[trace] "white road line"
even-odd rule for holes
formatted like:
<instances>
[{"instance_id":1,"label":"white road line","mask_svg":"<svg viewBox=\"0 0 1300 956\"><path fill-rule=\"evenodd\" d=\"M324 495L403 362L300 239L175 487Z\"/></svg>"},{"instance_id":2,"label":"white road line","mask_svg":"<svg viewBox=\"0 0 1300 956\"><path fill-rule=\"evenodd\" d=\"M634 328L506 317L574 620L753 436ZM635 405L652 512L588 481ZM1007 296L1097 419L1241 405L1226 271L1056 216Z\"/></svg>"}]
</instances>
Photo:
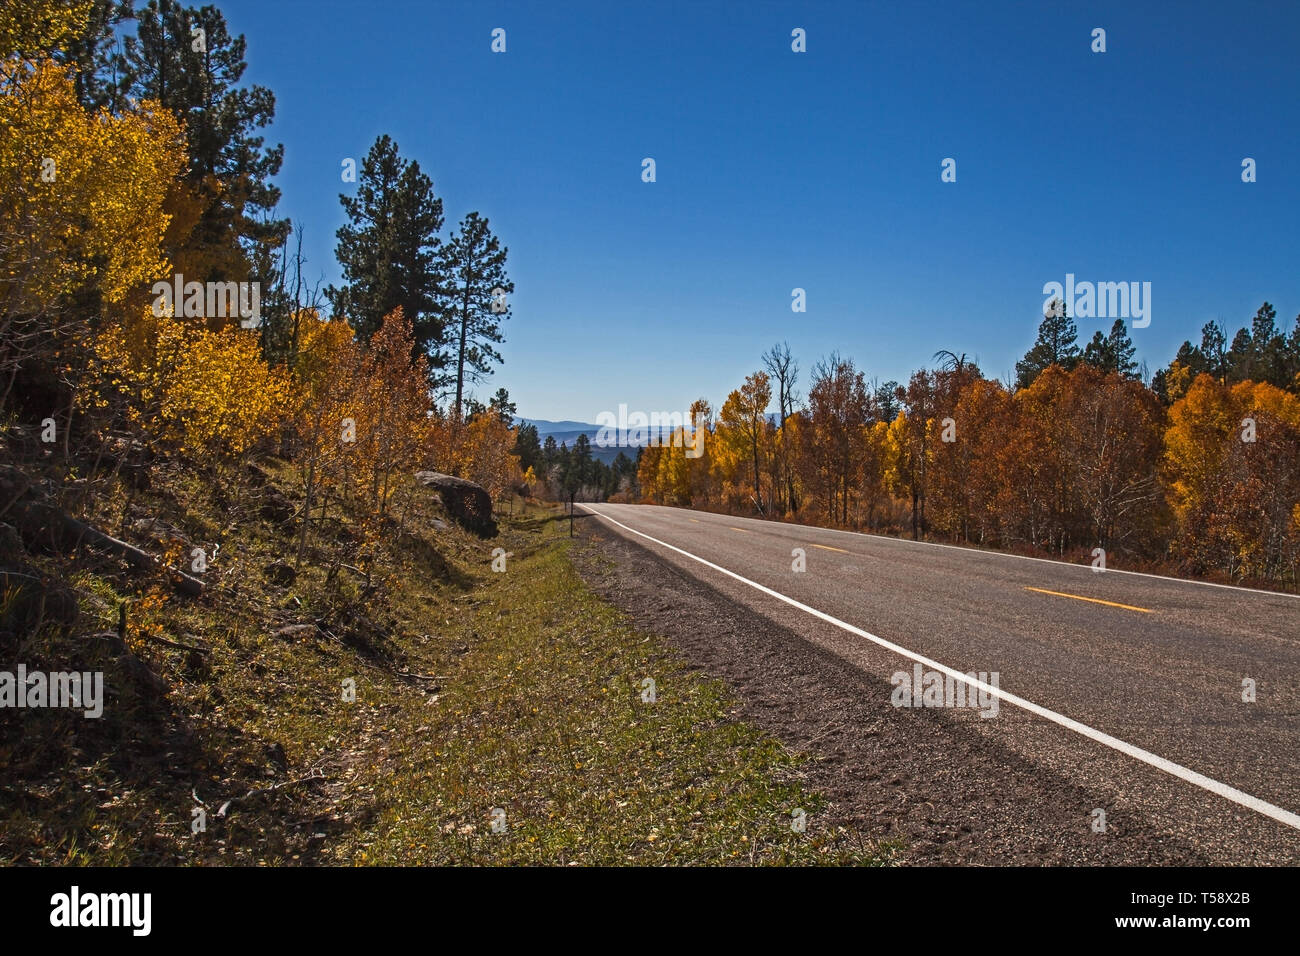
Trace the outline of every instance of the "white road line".
<instances>
[{"instance_id":1,"label":"white road line","mask_svg":"<svg viewBox=\"0 0 1300 956\"><path fill-rule=\"evenodd\" d=\"M793 528L859 536L898 544L950 549L967 554L999 558L1050 563L1057 567L1075 568L1097 574L1119 574L1144 577L1164 582L1184 584L1232 590L1251 594L1300 600L1300 594L1237 586L1172 576L1107 568L1103 571L1094 571L1091 564L1083 564L1015 554L1007 552L909 539L842 529L805 525L789 522L765 521L761 519L733 516L726 516L710 512L696 512L727 519L755 522L774 528ZM667 506L648 506L668 508L672 510L689 511L694 509L671 508Z\"/></svg>"},{"instance_id":2,"label":"white road line","mask_svg":"<svg viewBox=\"0 0 1300 956\"><path fill-rule=\"evenodd\" d=\"M695 561L850 633L865 638L886 649L992 695L1002 700L1221 797L1300 831L1300 816L1263 800L1013 694L971 678L960 672L877 636L684 550L638 531L584 504L591 513L621 528Z\"/></svg>"}]
</instances>

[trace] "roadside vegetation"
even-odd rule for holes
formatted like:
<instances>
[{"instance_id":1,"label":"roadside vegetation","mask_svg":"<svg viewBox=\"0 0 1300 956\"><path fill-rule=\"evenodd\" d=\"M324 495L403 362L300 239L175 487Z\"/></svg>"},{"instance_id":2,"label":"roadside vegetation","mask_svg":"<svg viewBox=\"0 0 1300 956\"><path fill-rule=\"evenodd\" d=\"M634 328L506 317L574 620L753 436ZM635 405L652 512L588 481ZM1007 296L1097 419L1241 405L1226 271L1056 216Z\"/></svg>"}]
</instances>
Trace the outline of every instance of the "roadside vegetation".
<instances>
[{"instance_id":1,"label":"roadside vegetation","mask_svg":"<svg viewBox=\"0 0 1300 956\"><path fill-rule=\"evenodd\" d=\"M24 639L18 653L30 668L102 670L109 693L101 719L59 709L7 711L0 727L0 863L55 864L575 864L882 863L891 855L843 830L818 827L822 798L801 786L800 759L740 720L723 686L686 668L657 638L632 628L622 614L589 592L568 562L568 522L555 506L517 504L490 542L450 524L430 494L411 505L405 531L374 552L365 573L309 562L295 575L281 559L295 547L294 528L255 516L234 522L222 551L221 584L196 597L176 594L166 573L141 577L111 564L86 563L72 571L68 585L79 596L78 629L44 625ZM231 487L185 477L141 499L171 535L213 522ZM291 496L293 469L272 458L241 489ZM118 607L129 608L124 639L117 634ZM345 538L352 523L344 512L333 533ZM796 809L806 812L806 831L795 830Z\"/></svg>"}]
</instances>

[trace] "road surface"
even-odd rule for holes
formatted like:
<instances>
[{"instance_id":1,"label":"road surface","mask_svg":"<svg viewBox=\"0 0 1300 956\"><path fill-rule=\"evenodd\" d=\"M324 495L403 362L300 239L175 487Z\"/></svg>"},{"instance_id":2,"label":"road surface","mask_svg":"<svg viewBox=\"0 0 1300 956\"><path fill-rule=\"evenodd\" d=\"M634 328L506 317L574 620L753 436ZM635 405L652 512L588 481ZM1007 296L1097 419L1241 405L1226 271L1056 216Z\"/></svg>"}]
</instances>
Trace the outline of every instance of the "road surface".
<instances>
[{"instance_id":1,"label":"road surface","mask_svg":"<svg viewBox=\"0 0 1300 956\"><path fill-rule=\"evenodd\" d=\"M750 615L742 653L778 661L801 641L828 653L861 674L855 693L895 727L942 728L940 737L924 741L936 785L927 795L926 771L910 769L910 799L946 800L954 789L938 782L952 775L937 762L987 752L1008 755L1007 782L1052 778L1053 790L1024 797L1053 805L1031 827L1058 862L1300 863L1300 597L1282 595L1047 561L997 553L664 507L588 504L602 535L616 535ZM902 725L894 675L919 670L957 678L949 683L998 702L996 717L981 717L978 707L913 708ZM1142 844L1098 856L1088 842L1105 840L1099 810ZM956 790L967 803L998 783L957 782ZM1001 795L978 813L1014 813L1015 801ZM938 816L950 821L967 811L952 805ZM816 698L820 678L808 677L807 697ZM790 706L816 707L816 702L789 696ZM1243 689L1253 683L1255 701L1243 701ZM887 753L853 758L889 762ZM961 675L981 673L985 675L977 686ZM976 750L963 740L984 739Z\"/></svg>"}]
</instances>

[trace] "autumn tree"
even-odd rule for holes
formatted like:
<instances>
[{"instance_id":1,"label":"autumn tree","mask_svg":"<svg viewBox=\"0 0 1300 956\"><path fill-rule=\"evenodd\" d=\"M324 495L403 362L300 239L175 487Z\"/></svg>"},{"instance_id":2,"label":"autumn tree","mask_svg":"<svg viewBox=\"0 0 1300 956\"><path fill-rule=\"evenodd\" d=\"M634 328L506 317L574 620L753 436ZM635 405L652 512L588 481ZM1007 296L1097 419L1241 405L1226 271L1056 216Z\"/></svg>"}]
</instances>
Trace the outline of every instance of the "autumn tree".
<instances>
[{"instance_id":1,"label":"autumn tree","mask_svg":"<svg viewBox=\"0 0 1300 956\"><path fill-rule=\"evenodd\" d=\"M771 400L770 382L766 373L760 371L747 376L741 388L731 393L719 412L719 425L734 433L742 440L752 464L754 503L760 512L764 512L764 500L760 479L760 458L766 443L768 428L766 410Z\"/></svg>"},{"instance_id":2,"label":"autumn tree","mask_svg":"<svg viewBox=\"0 0 1300 956\"><path fill-rule=\"evenodd\" d=\"M28 0L22 3L8 3L0 12L0 58L7 59L11 58L32 62L54 56L64 60L80 38L91 29L91 23L96 11L96 0Z\"/></svg>"},{"instance_id":3,"label":"autumn tree","mask_svg":"<svg viewBox=\"0 0 1300 956\"><path fill-rule=\"evenodd\" d=\"M834 354L815 365L808 395L809 426L802 455L805 471L824 500L828 517L847 524L860 466L861 448L859 437L868 415L868 400L864 377L851 360Z\"/></svg>"},{"instance_id":4,"label":"autumn tree","mask_svg":"<svg viewBox=\"0 0 1300 956\"><path fill-rule=\"evenodd\" d=\"M22 393L51 412L68 394L86 360L78 357L94 317L117 322L135 313L145 300L142 291L168 267L162 241L169 219L163 209L169 186L185 163L180 127L169 113L146 101L117 116L104 111L89 114L78 102L74 85L63 68L47 60L30 64L10 58L0 64L0 270L0 401L12 393L20 367L29 375Z\"/></svg>"},{"instance_id":5,"label":"autumn tree","mask_svg":"<svg viewBox=\"0 0 1300 956\"><path fill-rule=\"evenodd\" d=\"M957 417L962 392L980 377L979 368L964 353L958 354L948 350L942 350L933 356L940 364L932 374L931 396L935 423L926 432L928 480L924 489L927 498L935 502L929 513L940 527L965 540L969 538L971 504L970 497L970 475L974 444L968 423Z\"/></svg>"},{"instance_id":6,"label":"autumn tree","mask_svg":"<svg viewBox=\"0 0 1300 956\"><path fill-rule=\"evenodd\" d=\"M1137 551L1149 546L1154 532L1159 491L1157 470L1161 452L1164 415L1157 399L1146 387L1112 370L1107 373L1083 363L1069 375L1054 414L1067 470L1073 476L1070 485L1087 520L1087 526L1070 529L1082 540L1109 550L1122 546Z\"/></svg>"},{"instance_id":7,"label":"autumn tree","mask_svg":"<svg viewBox=\"0 0 1300 956\"><path fill-rule=\"evenodd\" d=\"M776 455L780 481L785 490L781 507L787 512L797 510L798 504L795 492L791 448L785 424L795 409L797 402L795 389L798 379L799 367L790 350L788 342L773 346L761 357L772 381L775 381L779 416L776 439Z\"/></svg>"},{"instance_id":8,"label":"autumn tree","mask_svg":"<svg viewBox=\"0 0 1300 956\"><path fill-rule=\"evenodd\" d=\"M961 493L965 508L962 514L961 539L984 545L1004 542L1007 504L1019 491L1012 484L1013 474L1007 466L1015 459L1016 421L1012 398L999 383L978 378L961 388L952 415L957 424L956 439L962 447L965 458ZM950 524L948 529L955 534L958 527Z\"/></svg>"},{"instance_id":9,"label":"autumn tree","mask_svg":"<svg viewBox=\"0 0 1300 956\"><path fill-rule=\"evenodd\" d=\"M292 366L302 395L297 418L297 466L304 499L300 514L296 564L300 566L305 556L314 509L319 507L322 522L332 496L342 492L342 464L346 444L355 441L355 422L348 414L354 407L353 398L360 386L361 352L354 339L353 330L343 320L323 321L314 310L300 319L300 335Z\"/></svg>"},{"instance_id":10,"label":"autumn tree","mask_svg":"<svg viewBox=\"0 0 1300 956\"><path fill-rule=\"evenodd\" d=\"M1266 383L1241 382L1227 387L1203 373L1169 411L1169 426L1164 439L1164 463L1170 486L1171 501L1178 524L1177 552L1192 573L1219 572L1231 578L1294 579L1300 552L1300 527L1296 507L1300 499L1300 399Z\"/></svg>"},{"instance_id":11,"label":"autumn tree","mask_svg":"<svg viewBox=\"0 0 1300 956\"><path fill-rule=\"evenodd\" d=\"M397 486L396 475L416 462L423 447L430 405L426 368L422 355L412 359L414 340L411 324L399 307L388 315L370 340L361 361L358 386L353 395L354 419L357 427L353 459L357 468L357 477L367 493L373 512L381 516L387 513L390 499Z\"/></svg>"},{"instance_id":12,"label":"autumn tree","mask_svg":"<svg viewBox=\"0 0 1300 956\"><path fill-rule=\"evenodd\" d=\"M95 359L103 380L95 385L100 389L114 388L128 399L126 418L143 441L168 443L181 453L213 463L233 462L278 433L282 419L293 415L294 397L291 379L283 369L272 369L263 361L255 332L235 327L212 331L198 323L145 309L135 321L107 325L94 340ZM83 402L103 401L95 388L82 393Z\"/></svg>"}]
</instances>

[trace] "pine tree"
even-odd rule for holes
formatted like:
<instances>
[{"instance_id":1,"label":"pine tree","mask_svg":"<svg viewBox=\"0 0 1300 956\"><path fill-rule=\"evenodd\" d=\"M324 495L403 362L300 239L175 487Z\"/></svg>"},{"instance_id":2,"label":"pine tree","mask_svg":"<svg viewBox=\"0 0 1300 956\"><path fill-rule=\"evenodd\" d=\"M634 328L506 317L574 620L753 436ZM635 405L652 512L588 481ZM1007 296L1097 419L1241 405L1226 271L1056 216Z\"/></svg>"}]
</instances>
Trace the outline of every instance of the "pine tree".
<instances>
[{"instance_id":1,"label":"pine tree","mask_svg":"<svg viewBox=\"0 0 1300 956\"><path fill-rule=\"evenodd\" d=\"M1082 357L1083 362L1102 371L1113 371L1115 366L1115 358L1108 339L1099 329L1085 348Z\"/></svg>"},{"instance_id":2,"label":"pine tree","mask_svg":"<svg viewBox=\"0 0 1300 956\"><path fill-rule=\"evenodd\" d=\"M500 324L512 314L507 296L515 290L505 271L508 251L491 232L488 220L471 211L461 222L458 230L442 248L442 269L449 278L448 309L446 315L449 336L455 356L455 408L458 415L463 413L465 384L482 381L490 372L492 365L504 361L493 346L505 340Z\"/></svg>"},{"instance_id":3,"label":"pine tree","mask_svg":"<svg viewBox=\"0 0 1300 956\"><path fill-rule=\"evenodd\" d=\"M1072 369L1081 358L1077 343L1077 328L1074 322L1068 315L1068 308L1061 299L1053 299L1046 310L1035 343L1016 366L1018 385L1027 388L1042 371L1051 365L1056 364L1068 370Z\"/></svg>"},{"instance_id":4,"label":"pine tree","mask_svg":"<svg viewBox=\"0 0 1300 956\"><path fill-rule=\"evenodd\" d=\"M57 52L56 59L72 67L74 81L79 101L90 111L106 108L116 115L123 103L126 91L122 72L121 45L116 32L124 22L133 17L132 0L94 0L83 31L68 40L64 48Z\"/></svg>"},{"instance_id":5,"label":"pine tree","mask_svg":"<svg viewBox=\"0 0 1300 956\"><path fill-rule=\"evenodd\" d=\"M1202 328L1202 340L1200 352L1205 362L1205 370L1221 382L1225 379L1228 372L1227 355L1227 343L1225 330L1216 322L1211 321Z\"/></svg>"},{"instance_id":6,"label":"pine tree","mask_svg":"<svg viewBox=\"0 0 1300 956\"><path fill-rule=\"evenodd\" d=\"M289 221L272 217L281 192L271 181L282 165L283 145L268 147L257 131L273 122L276 97L263 86L240 86L246 68L244 35L232 37L217 7L186 8L171 0L151 0L132 15L137 22L136 35L124 37L122 52L112 59L122 89L137 100L156 99L185 123L190 164L186 179L199 219L172 258L175 266L194 280L251 280L270 283L271 275L252 275L256 246L278 247L287 233ZM85 94L88 99L117 98L116 90L96 90L92 87ZM94 59L97 54L93 44L82 55Z\"/></svg>"},{"instance_id":7,"label":"pine tree","mask_svg":"<svg viewBox=\"0 0 1300 956\"><path fill-rule=\"evenodd\" d=\"M1287 384L1284 368L1285 339L1278 333L1276 325L1276 309L1268 302L1264 302L1252 320L1251 341L1253 356L1253 377L1258 381L1264 381L1279 387Z\"/></svg>"},{"instance_id":8,"label":"pine tree","mask_svg":"<svg viewBox=\"0 0 1300 956\"><path fill-rule=\"evenodd\" d=\"M1113 371L1126 378L1133 379L1137 377L1138 366L1134 359L1136 350L1128 334L1126 324L1123 319L1115 319L1107 339L1107 350L1112 363L1108 370Z\"/></svg>"},{"instance_id":9,"label":"pine tree","mask_svg":"<svg viewBox=\"0 0 1300 956\"><path fill-rule=\"evenodd\" d=\"M1300 315L1297 315L1293 329L1286 342L1284 370L1287 381L1284 387L1293 392L1300 393Z\"/></svg>"},{"instance_id":10,"label":"pine tree","mask_svg":"<svg viewBox=\"0 0 1300 956\"><path fill-rule=\"evenodd\" d=\"M1244 381L1253 378L1255 373L1255 361L1254 348L1249 329L1241 328L1236 332L1226 356L1230 380L1234 382Z\"/></svg>"},{"instance_id":11,"label":"pine tree","mask_svg":"<svg viewBox=\"0 0 1300 956\"><path fill-rule=\"evenodd\" d=\"M572 492L579 491L585 486L592 483L594 471L590 442L585 433L580 433L576 438L574 447L570 455L565 483L566 489Z\"/></svg>"},{"instance_id":12,"label":"pine tree","mask_svg":"<svg viewBox=\"0 0 1300 956\"><path fill-rule=\"evenodd\" d=\"M383 134L373 144L360 168L355 196L340 194L340 202L350 221L338 230L336 252L346 284L325 290L334 315L347 317L363 340L368 340L392 308L401 307L412 323L416 351L427 357L433 385L440 384L447 362L444 314L445 274L441 269L439 232L443 224L442 200L434 196L432 181L421 170L417 161L403 159L394 140Z\"/></svg>"},{"instance_id":13,"label":"pine tree","mask_svg":"<svg viewBox=\"0 0 1300 956\"><path fill-rule=\"evenodd\" d=\"M512 453L519 457L521 470L526 471L531 468L536 469L543 464L543 449L540 443L538 430L536 424L525 424L518 429ZM553 444L554 440L549 435L548 440Z\"/></svg>"},{"instance_id":14,"label":"pine tree","mask_svg":"<svg viewBox=\"0 0 1300 956\"><path fill-rule=\"evenodd\" d=\"M510 428L514 428L514 422L517 412L517 405L510 400L507 388L501 387L494 394L489 403L489 408L499 416L503 424Z\"/></svg>"}]
</instances>

